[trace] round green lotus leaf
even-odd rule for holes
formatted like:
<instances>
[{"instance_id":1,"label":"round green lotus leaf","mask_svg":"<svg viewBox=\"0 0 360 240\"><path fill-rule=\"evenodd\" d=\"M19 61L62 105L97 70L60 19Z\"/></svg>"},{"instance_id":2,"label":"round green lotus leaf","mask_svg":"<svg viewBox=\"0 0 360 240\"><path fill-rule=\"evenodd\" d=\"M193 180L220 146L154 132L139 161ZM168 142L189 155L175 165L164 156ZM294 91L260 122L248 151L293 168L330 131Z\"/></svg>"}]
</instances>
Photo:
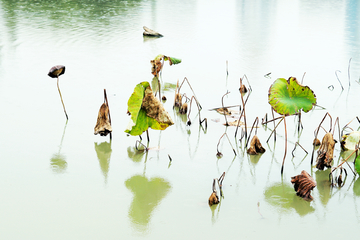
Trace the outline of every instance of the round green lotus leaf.
<instances>
[{"instance_id":1,"label":"round green lotus leaf","mask_svg":"<svg viewBox=\"0 0 360 240\"><path fill-rule=\"evenodd\" d=\"M360 155L358 155L355 161L355 166L354 166L357 173L360 175Z\"/></svg>"},{"instance_id":2,"label":"round green lotus leaf","mask_svg":"<svg viewBox=\"0 0 360 240\"><path fill-rule=\"evenodd\" d=\"M316 97L312 90L307 86L302 86L294 77L290 77L288 80L281 78L276 79L269 89L269 93L268 98L269 103L278 114L289 116L287 115L292 115L300 111L301 109L305 112L310 111L316 103Z\"/></svg>"}]
</instances>

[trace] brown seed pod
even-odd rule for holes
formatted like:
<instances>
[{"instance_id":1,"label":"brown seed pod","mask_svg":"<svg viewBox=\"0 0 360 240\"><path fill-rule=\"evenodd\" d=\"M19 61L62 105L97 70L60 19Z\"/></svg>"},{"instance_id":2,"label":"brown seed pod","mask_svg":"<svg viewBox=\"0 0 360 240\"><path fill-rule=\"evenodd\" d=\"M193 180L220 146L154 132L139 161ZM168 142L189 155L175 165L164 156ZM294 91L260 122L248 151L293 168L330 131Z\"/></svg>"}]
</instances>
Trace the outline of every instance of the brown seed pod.
<instances>
[{"instance_id":1,"label":"brown seed pod","mask_svg":"<svg viewBox=\"0 0 360 240\"><path fill-rule=\"evenodd\" d=\"M94 129L94 133L95 135L100 134L100 136L106 136L113 131L112 130L111 124L109 118L109 110L108 106L104 103L103 103L100 108L99 111L96 125Z\"/></svg>"},{"instance_id":2,"label":"brown seed pod","mask_svg":"<svg viewBox=\"0 0 360 240\"><path fill-rule=\"evenodd\" d=\"M181 107L182 105L182 97L180 93L176 93L175 95L175 99L174 106L177 107Z\"/></svg>"}]
</instances>

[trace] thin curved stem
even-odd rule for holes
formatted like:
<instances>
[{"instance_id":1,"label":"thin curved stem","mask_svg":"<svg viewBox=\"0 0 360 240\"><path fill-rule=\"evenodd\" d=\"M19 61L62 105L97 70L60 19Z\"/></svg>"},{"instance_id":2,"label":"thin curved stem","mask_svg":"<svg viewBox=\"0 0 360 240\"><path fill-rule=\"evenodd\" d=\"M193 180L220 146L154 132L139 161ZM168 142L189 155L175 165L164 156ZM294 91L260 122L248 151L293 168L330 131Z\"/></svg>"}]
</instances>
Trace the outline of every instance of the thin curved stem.
<instances>
[{"instance_id":1,"label":"thin curved stem","mask_svg":"<svg viewBox=\"0 0 360 240\"><path fill-rule=\"evenodd\" d=\"M59 86L59 77L57 77L57 86L61 100L63 106L64 112L66 116L66 117L68 121L68 116L66 110L65 111L65 106L63 101L61 92Z\"/></svg>"}]
</instances>

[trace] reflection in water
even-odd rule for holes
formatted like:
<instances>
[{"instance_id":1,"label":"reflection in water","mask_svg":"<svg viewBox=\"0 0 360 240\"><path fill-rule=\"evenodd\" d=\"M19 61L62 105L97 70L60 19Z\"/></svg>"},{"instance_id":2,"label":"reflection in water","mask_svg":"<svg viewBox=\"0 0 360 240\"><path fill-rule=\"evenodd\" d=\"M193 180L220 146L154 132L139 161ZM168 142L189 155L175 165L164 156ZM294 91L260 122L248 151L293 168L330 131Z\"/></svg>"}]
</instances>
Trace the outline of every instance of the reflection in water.
<instances>
[{"instance_id":1,"label":"reflection in water","mask_svg":"<svg viewBox=\"0 0 360 240\"><path fill-rule=\"evenodd\" d=\"M132 159L133 162L141 162L142 159L145 154L145 152L146 152L146 157L148 152L149 151L141 151L138 150L134 147L129 147L127 148L128 156L131 160ZM142 147L141 144L140 146Z\"/></svg>"},{"instance_id":2,"label":"reflection in water","mask_svg":"<svg viewBox=\"0 0 360 240\"><path fill-rule=\"evenodd\" d=\"M109 170L109 167L112 149L111 148L111 140L109 144L109 142L103 142L99 144L98 143L94 143L95 145L95 151L96 151L100 166L101 169L105 179L105 183L107 183L107 179Z\"/></svg>"},{"instance_id":3,"label":"reflection in water","mask_svg":"<svg viewBox=\"0 0 360 240\"><path fill-rule=\"evenodd\" d=\"M310 204L311 202L305 200L297 196L295 192L293 187L289 184L283 183L278 183L266 188L264 195L265 195L265 200L270 204L281 209L284 212L288 212L292 208L301 216L305 216L306 214L314 212L315 210Z\"/></svg>"},{"instance_id":4,"label":"reflection in water","mask_svg":"<svg viewBox=\"0 0 360 240\"><path fill-rule=\"evenodd\" d=\"M67 168L67 164L65 156L60 153L61 151L63 141L67 125L68 121L66 121L64 128L63 133L59 147L58 153L55 153L51 159L50 160L50 165L53 172L58 173L63 173L65 172Z\"/></svg>"},{"instance_id":5,"label":"reflection in water","mask_svg":"<svg viewBox=\"0 0 360 240\"><path fill-rule=\"evenodd\" d=\"M144 176L140 175L136 175L125 181L126 187L133 192L134 196L129 211L129 216L134 226L138 231L145 232L149 223L152 212L155 208L160 202L167 194L171 187L168 182L161 178L153 178L149 180Z\"/></svg>"},{"instance_id":6,"label":"reflection in water","mask_svg":"<svg viewBox=\"0 0 360 240\"><path fill-rule=\"evenodd\" d=\"M358 197L360 197L360 176L355 182L353 187L354 195Z\"/></svg>"},{"instance_id":7,"label":"reflection in water","mask_svg":"<svg viewBox=\"0 0 360 240\"><path fill-rule=\"evenodd\" d=\"M326 206L331 196L331 184L329 180L329 176L331 169L326 169L328 170L320 171L320 170L315 172L315 178L317 185L316 189L318 190L320 198L321 203L325 206L324 207Z\"/></svg>"}]
</instances>

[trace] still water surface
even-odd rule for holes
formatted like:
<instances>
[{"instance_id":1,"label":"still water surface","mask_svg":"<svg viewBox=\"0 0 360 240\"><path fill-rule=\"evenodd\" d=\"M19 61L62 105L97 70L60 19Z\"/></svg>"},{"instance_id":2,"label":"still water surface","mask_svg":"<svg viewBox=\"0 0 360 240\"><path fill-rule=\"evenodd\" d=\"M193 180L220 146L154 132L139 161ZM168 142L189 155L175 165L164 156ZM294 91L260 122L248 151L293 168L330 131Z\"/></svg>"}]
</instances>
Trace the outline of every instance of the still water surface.
<instances>
[{"instance_id":1,"label":"still water surface","mask_svg":"<svg viewBox=\"0 0 360 240\"><path fill-rule=\"evenodd\" d=\"M212 237L230 239L286 239L354 237L360 222L360 181L350 173L343 188L330 188L328 180L329 169L321 172L310 166L313 133L326 112L340 119L341 128L359 114L360 42L360 3L355 0L310 1L305 0L291 1L202 1L89 1L14 1L0 0L0 104L1 108L0 163L0 239L203 239ZM240 105L239 78L246 74L253 90L247 104L247 118L251 125L256 117L262 118L271 111L267 99L268 88L276 78L293 76L301 79L305 71L304 84L310 86L317 96L317 104L327 109L318 108L302 116L304 128L300 135L296 131L296 118L288 117L288 153L282 178L280 172L284 151L284 128L280 126L276 143L272 139L266 144L272 125L259 128L257 133L267 151L261 156L249 157L238 137L234 138L235 128L223 126L224 117L209 109L221 106L221 98L226 92L231 91L224 99L224 105ZM128 137L124 132L128 122L127 101L137 83L152 80L149 61L159 54L182 58L182 63L171 67L166 63L162 73L163 93L169 99L164 105L176 124L161 132L150 130L150 152L139 152L134 147L137 137ZM186 126L186 118L179 116L172 108L175 82L188 78L203 108L200 116L208 118L208 127L206 131L199 127L194 108L191 117L193 125ZM98 111L103 99L103 88L107 89L113 128L113 139L92 135ZM317 181L317 187L312 191L313 201L307 202L296 196L290 181L292 176L299 174L304 169ZM223 172L227 172L223 184L224 197L219 205L210 208L207 203L211 191L212 179L220 176ZM54 79L47 77L48 69L57 64L66 65L66 73L60 77L60 86L69 118L66 122ZM219 160L216 156L217 141L226 130L237 153L235 157L225 137L218 147L224 156ZM165 37L157 39L145 38L142 34L144 25L162 33ZM295 152L295 158L290 154L297 140L310 154L306 155L299 147ZM337 143L334 161L337 166L343 154ZM336 69L344 88L343 92L335 75ZM183 87L188 96L192 94L189 88ZM348 79L348 66L350 58L350 83ZM356 130L359 123L353 122L351 126ZM328 119L323 127L329 129ZM225 71L228 60L228 77ZM270 72L270 79L263 76Z\"/></svg>"}]
</instances>

